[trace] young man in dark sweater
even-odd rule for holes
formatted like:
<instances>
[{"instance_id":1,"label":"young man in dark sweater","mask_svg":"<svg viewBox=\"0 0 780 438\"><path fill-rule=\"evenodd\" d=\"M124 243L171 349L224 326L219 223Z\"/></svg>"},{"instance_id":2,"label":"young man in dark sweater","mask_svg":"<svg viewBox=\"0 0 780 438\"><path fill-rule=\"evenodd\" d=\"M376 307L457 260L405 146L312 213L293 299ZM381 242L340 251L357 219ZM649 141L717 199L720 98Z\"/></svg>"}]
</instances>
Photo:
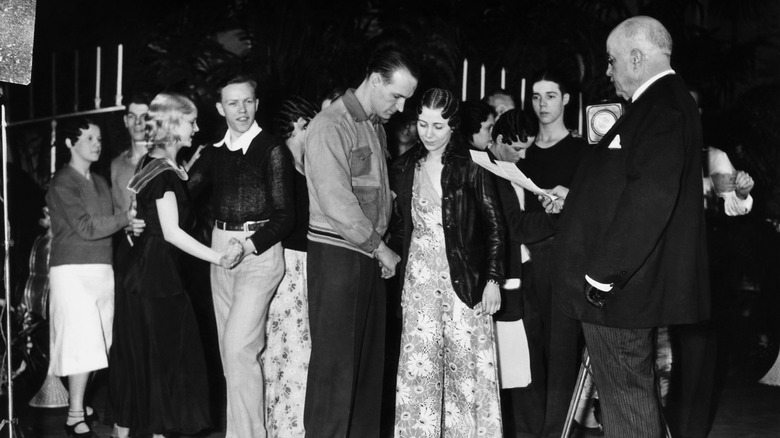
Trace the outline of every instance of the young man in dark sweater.
<instances>
[{"instance_id":1,"label":"young man in dark sweater","mask_svg":"<svg viewBox=\"0 0 780 438\"><path fill-rule=\"evenodd\" d=\"M195 163L191 172L189 186L194 193L208 185L212 187L211 206L215 222L212 234L212 248L222 252L233 237L244 243L244 257L236 267L230 270L219 268L211 269L211 284L220 349L227 390L226 438L265 437L263 376L258 357L264 346L268 306L284 274L283 250L280 241L291 232L294 221L294 168L291 155L283 140L262 130L254 120L259 102L255 94L256 82L248 77L241 76L232 79L220 88L220 101L216 104L219 114L225 117L228 129L223 139L205 151L202 158Z\"/></svg>"},{"instance_id":2,"label":"young man in dark sweater","mask_svg":"<svg viewBox=\"0 0 780 438\"><path fill-rule=\"evenodd\" d=\"M528 387L510 390L514 415L513 421L518 437L537 437L560 436L577 375L580 355L578 347L581 338L579 322L567 316L552 302L552 280L556 273L556 262L551 252L556 230L556 215L548 215L535 194L526 190L524 211L506 220L512 237L528 247L531 261L523 264L523 283L522 287L524 314L523 319L529 346L532 382ZM539 187L549 189L560 185L568 187L582 158L589 148L585 140L574 136L564 125L564 109L570 98L565 82L554 73L547 71L536 75L532 82L532 105L538 120L538 131L532 145L526 149L525 158L517 162L517 166Z\"/></svg>"}]
</instances>

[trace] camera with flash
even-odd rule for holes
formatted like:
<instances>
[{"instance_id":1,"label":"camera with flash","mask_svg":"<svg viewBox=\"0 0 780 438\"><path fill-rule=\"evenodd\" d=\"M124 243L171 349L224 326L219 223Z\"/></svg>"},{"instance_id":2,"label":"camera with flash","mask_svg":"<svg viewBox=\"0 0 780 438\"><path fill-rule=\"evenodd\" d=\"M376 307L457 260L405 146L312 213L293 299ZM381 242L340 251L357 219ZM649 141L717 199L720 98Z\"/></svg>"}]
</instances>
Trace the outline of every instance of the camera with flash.
<instances>
[{"instance_id":1,"label":"camera with flash","mask_svg":"<svg viewBox=\"0 0 780 438\"><path fill-rule=\"evenodd\" d=\"M587 133L587 137L589 144L596 144L602 139L620 117L623 113L623 104L615 102L607 102L593 105L586 106Z\"/></svg>"}]
</instances>

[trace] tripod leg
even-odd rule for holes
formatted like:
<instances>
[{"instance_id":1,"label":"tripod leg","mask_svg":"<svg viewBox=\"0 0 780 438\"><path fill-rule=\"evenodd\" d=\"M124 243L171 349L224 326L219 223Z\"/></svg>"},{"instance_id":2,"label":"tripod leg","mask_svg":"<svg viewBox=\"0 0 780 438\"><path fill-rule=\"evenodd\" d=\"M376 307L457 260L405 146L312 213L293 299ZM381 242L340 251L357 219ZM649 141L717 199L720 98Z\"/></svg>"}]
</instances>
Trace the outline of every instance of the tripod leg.
<instances>
[{"instance_id":1,"label":"tripod leg","mask_svg":"<svg viewBox=\"0 0 780 438\"><path fill-rule=\"evenodd\" d=\"M24 438L24 434L21 428L18 423L17 418L12 420L2 420L2 423L0 425L0 435L8 436L14 438Z\"/></svg>"},{"instance_id":2,"label":"tripod leg","mask_svg":"<svg viewBox=\"0 0 780 438\"><path fill-rule=\"evenodd\" d=\"M590 371L590 360L586 346L583 351L583 356L574 392L572 396L561 436L561 438L569 438L576 413L576 409L583 391L587 375Z\"/></svg>"}]
</instances>

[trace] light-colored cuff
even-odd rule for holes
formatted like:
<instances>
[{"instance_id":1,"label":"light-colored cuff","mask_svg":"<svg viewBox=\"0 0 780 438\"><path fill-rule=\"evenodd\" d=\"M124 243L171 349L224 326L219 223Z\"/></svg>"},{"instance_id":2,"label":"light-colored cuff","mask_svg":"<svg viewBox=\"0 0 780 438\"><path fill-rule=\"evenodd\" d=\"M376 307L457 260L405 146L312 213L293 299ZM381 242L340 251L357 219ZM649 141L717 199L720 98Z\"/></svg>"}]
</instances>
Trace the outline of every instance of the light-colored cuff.
<instances>
[{"instance_id":1,"label":"light-colored cuff","mask_svg":"<svg viewBox=\"0 0 780 438\"><path fill-rule=\"evenodd\" d=\"M724 210L727 216L738 216L747 214L752 210L753 202L753 198L749 194L745 200L739 198L734 191L723 193L719 195L724 199Z\"/></svg>"},{"instance_id":2,"label":"light-colored cuff","mask_svg":"<svg viewBox=\"0 0 780 438\"><path fill-rule=\"evenodd\" d=\"M509 278L505 280L503 287L506 290L510 290L519 289L521 285L521 280L518 278Z\"/></svg>"},{"instance_id":3,"label":"light-colored cuff","mask_svg":"<svg viewBox=\"0 0 780 438\"><path fill-rule=\"evenodd\" d=\"M600 290L606 292L610 291L613 287L615 285L611 284L606 284L598 282L594 280L590 277L587 275L585 275L585 280L595 288Z\"/></svg>"}]
</instances>

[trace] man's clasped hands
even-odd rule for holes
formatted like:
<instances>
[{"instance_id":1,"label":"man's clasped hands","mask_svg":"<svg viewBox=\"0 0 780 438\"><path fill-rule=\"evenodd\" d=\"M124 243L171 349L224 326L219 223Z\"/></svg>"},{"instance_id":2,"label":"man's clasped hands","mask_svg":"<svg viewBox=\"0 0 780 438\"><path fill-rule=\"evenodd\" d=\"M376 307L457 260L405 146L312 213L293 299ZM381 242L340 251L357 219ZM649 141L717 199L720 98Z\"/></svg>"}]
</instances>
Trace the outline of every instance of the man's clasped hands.
<instances>
[{"instance_id":1,"label":"man's clasped hands","mask_svg":"<svg viewBox=\"0 0 780 438\"><path fill-rule=\"evenodd\" d=\"M247 240L247 244L251 244L250 250L245 251L244 244L238 239L234 237L229 240L228 247L221 254L219 262L220 266L226 269L231 269L238 265L243 259L245 254L254 251L254 245L251 240ZM134 196L127 214L129 224L126 228L127 232L132 234L137 237L142 233L145 227L145 221L136 217L137 213L137 205ZM44 208L45 217L48 219L48 209Z\"/></svg>"},{"instance_id":2,"label":"man's clasped hands","mask_svg":"<svg viewBox=\"0 0 780 438\"><path fill-rule=\"evenodd\" d=\"M234 237L230 239L228 246L221 255L220 260L220 265L226 269L231 269L238 265L244 256L244 246L240 240Z\"/></svg>"}]
</instances>

